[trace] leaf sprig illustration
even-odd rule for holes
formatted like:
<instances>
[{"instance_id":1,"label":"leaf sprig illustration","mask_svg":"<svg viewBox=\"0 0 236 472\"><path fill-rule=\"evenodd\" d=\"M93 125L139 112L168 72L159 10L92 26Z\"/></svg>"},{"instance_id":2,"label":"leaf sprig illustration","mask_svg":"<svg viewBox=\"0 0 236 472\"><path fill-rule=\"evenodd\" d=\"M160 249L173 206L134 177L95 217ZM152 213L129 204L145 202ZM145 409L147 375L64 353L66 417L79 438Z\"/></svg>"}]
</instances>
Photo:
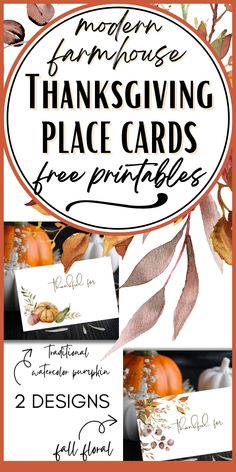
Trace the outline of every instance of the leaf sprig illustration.
<instances>
[{"instance_id":1,"label":"leaf sprig illustration","mask_svg":"<svg viewBox=\"0 0 236 472\"><path fill-rule=\"evenodd\" d=\"M82 315L78 312L74 312L70 313L70 311L65 317L65 319L68 319L73 320L81 316Z\"/></svg>"},{"instance_id":2,"label":"leaf sprig illustration","mask_svg":"<svg viewBox=\"0 0 236 472\"><path fill-rule=\"evenodd\" d=\"M22 285L21 288L21 292L23 296L25 301L27 304L31 309L33 311L37 304L36 300L35 302L36 295L34 295L27 289L25 289Z\"/></svg>"}]
</instances>

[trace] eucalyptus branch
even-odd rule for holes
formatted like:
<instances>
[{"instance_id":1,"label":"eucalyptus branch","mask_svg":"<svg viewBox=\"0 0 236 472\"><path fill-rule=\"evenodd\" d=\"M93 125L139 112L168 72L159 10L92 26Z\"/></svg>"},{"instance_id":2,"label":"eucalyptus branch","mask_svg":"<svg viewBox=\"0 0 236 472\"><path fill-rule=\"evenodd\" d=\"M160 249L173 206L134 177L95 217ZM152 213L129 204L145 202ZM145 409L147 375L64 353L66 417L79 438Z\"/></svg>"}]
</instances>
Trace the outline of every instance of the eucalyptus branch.
<instances>
[{"instance_id":1,"label":"eucalyptus branch","mask_svg":"<svg viewBox=\"0 0 236 472\"><path fill-rule=\"evenodd\" d=\"M211 42L212 37L215 31L215 27L217 22L218 4L213 5L215 6L210 5L212 6L213 17L212 21L212 25L211 30L209 36L209 42Z\"/></svg>"},{"instance_id":2,"label":"eucalyptus branch","mask_svg":"<svg viewBox=\"0 0 236 472\"><path fill-rule=\"evenodd\" d=\"M216 24L220 21L227 11L227 7L219 16L217 16L218 12L218 4L213 5L211 4L210 4L212 11L213 15L212 24L211 30L209 36L209 42L211 42L212 37L215 31Z\"/></svg>"},{"instance_id":3,"label":"eucalyptus branch","mask_svg":"<svg viewBox=\"0 0 236 472\"><path fill-rule=\"evenodd\" d=\"M190 223L191 213L189 213L187 220L187 222L185 234L184 240L179 254L175 264L170 273L164 285L164 287L166 287L170 280L181 259L185 249L187 238L188 234L189 236L190 227Z\"/></svg>"}]
</instances>

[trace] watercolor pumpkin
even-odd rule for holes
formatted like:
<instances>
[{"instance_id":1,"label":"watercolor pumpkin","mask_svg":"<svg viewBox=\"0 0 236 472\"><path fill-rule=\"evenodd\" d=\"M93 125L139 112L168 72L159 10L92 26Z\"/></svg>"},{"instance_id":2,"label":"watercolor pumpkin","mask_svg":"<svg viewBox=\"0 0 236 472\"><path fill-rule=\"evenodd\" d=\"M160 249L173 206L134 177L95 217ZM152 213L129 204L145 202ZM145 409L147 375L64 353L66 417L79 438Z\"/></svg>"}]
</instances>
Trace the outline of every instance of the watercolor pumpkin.
<instances>
[{"instance_id":1,"label":"watercolor pumpkin","mask_svg":"<svg viewBox=\"0 0 236 472\"><path fill-rule=\"evenodd\" d=\"M39 316L39 320L42 322L50 323L54 321L55 321L56 318L58 313L58 308L53 304L49 302L42 302L38 304L34 310L34 315Z\"/></svg>"}]
</instances>

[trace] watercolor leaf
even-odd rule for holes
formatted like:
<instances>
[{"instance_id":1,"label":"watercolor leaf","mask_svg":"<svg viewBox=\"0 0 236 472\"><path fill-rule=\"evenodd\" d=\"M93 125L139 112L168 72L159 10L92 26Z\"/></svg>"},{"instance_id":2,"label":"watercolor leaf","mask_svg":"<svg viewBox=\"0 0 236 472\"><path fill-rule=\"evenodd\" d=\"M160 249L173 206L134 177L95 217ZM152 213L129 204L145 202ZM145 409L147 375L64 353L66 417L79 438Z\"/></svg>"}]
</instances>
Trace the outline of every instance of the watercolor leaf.
<instances>
[{"instance_id":1,"label":"watercolor leaf","mask_svg":"<svg viewBox=\"0 0 236 472\"><path fill-rule=\"evenodd\" d=\"M55 13L54 7L50 4L27 4L27 14L30 20L35 24L39 26L42 26L47 24L53 17Z\"/></svg>"},{"instance_id":2,"label":"watercolor leaf","mask_svg":"<svg viewBox=\"0 0 236 472\"><path fill-rule=\"evenodd\" d=\"M50 215L47 210L46 210L38 204L33 200L30 200L29 202L24 205L26 206L30 206L35 210L42 214L46 215Z\"/></svg>"},{"instance_id":3,"label":"watercolor leaf","mask_svg":"<svg viewBox=\"0 0 236 472\"><path fill-rule=\"evenodd\" d=\"M143 244L149 235L150 233L150 232L147 232L143 234Z\"/></svg>"},{"instance_id":4,"label":"watercolor leaf","mask_svg":"<svg viewBox=\"0 0 236 472\"><path fill-rule=\"evenodd\" d=\"M191 237L188 235L186 239L186 247L188 260L188 264L185 282L185 284L181 295L174 313L174 335L173 339L175 340L179 333L192 311L195 305L198 296L199 290L199 280L196 266L195 261L195 257Z\"/></svg>"},{"instance_id":5,"label":"watercolor leaf","mask_svg":"<svg viewBox=\"0 0 236 472\"><path fill-rule=\"evenodd\" d=\"M120 245L124 242L128 240L133 238L134 237L129 235L123 236L119 236L113 235L115 236L106 236L104 237L104 241L103 256L107 256L110 251L115 247ZM120 250L122 254L122 251L121 246L120 246Z\"/></svg>"},{"instance_id":6,"label":"watercolor leaf","mask_svg":"<svg viewBox=\"0 0 236 472\"><path fill-rule=\"evenodd\" d=\"M188 395L187 397L183 397L179 398L179 401L184 402L186 402L188 399Z\"/></svg>"},{"instance_id":7,"label":"watercolor leaf","mask_svg":"<svg viewBox=\"0 0 236 472\"><path fill-rule=\"evenodd\" d=\"M201 21L197 29L198 33L205 39L207 38L207 32L206 23L202 21Z\"/></svg>"},{"instance_id":8,"label":"watercolor leaf","mask_svg":"<svg viewBox=\"0 0 236 472\"><path fill-rule=\"evenodd\" d=\"M231 212L230 212L228 220L224 217L226 216L221 217L215 226L211 235L212 244L214 249L220 257L220 258L224 260L227 264L232 265L232 231L231 216Z\"/></svg>"},{"instance_id":9,"label":"watercolor leaf","mask_svg":"<svg viewBox=\"0 0 236 472\"><path fill-rule=\"evenodd\" d=\"M25 31L23 25L18 22L14 20L4 20L4 43L11 46L23 44L22 43L25 37Z\"/></svg>"},{"instance_id":10,"label":"watercolor leaf","mask_svg":"<svg viewBox=\"0 0 236 472\"><path fill-rule=\"evenodd\" d=\"M126 281L121 288L130 287L138 285L141 285L150 281L161 274L168 266L171 261L175 251L177 245L182 236L185 225L184 225L174 238L170 241L158 247L153 249L142 258L139 262L134 268L132 272Z\"/></svg>"},{"instance_id":11,"label":"watercolor leaf","mask_svg":"<svg viewBox=\"0 0 236 472\"><path fill-rule=\"evenodd\" d=\"M129 246L133 238L133 236L131 236L131 237L121 242L115 246L115 249L118 254L119 254L123 259Z\"/></svg>"},{"instance_id":12,"label":"watercolor leaf","mask_svg":"<svg viewBox=\"0 0 236 472\"><path fill-rule=\"evenodd\" d=\"M227 30L224 30L211 44L212 47L221 59L222 59L225 57L229 50L232 36L232 34L230 34L226 35Z\"/></svg>"},{"instance_id":13,"label":"watercolor leaf","mask_svg":"<svg viewBox=\"0 0 236 472\"><path fill-rule=\"evenodd\" d=\"M216 263L221 271L223 270L223 265L222 261L218 255L215 251L212 243L211 236L213 229L220 217L216 204L214 200L210 194L208 194L202 201L200 204L200 207L203 223L204 228L207 240L208 243Z\"/></svg>"},{"instance_id":14,"label":"watercolor leaf","mask_svg":"<svg viewBox=\"0 0 236 472\"><path fill-rule=\"evenodd\" d=\"M119 338L108 352L105 357L123 346L145 332L151 329L155 325L162 313L164 308L165 302L165 288L162 288L153 296L144 303L135 313L129 321L126 326L121 333Z\"/></svg>"},{"instance_id":15,"label":"watercolor leaf","mask_svg":"<svg viewBox=\"0 0 236 472\"><path fill-rule=\"evenodd\" d=\"M88 234L80 233L74 233L74 234L67 238L64 242L62 248L62 252L61 261L64 267L65 274L66 273L67 273L74 262L79 260L83 255L86 251L89 243L89 239L90 239Z\"/></svg>"}]
</instances>

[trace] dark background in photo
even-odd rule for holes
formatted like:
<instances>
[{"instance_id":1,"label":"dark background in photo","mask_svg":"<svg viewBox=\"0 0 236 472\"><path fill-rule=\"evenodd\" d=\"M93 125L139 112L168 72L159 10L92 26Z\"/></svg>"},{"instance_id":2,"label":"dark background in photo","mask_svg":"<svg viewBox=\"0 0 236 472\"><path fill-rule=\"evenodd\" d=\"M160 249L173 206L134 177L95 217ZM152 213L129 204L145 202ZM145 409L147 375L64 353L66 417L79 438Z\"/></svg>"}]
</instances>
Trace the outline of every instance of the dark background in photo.
<instances>
[{"instance_id":1,"label":"dark background in photo","mask_svg":"<svg viewBox=\"0 0 236 472\"><path fill-rule=\"evenodd\" d=\"M225 356L230 359L232 364L232 351L207 351L203 350L195 351L185 351L181 350L177 351L171 351L157 350L159 354L166 355L175 361L179 367L184 381L188 379L191 386L197 391L199 375L205 370L216 366L220 366L222 360ZM131 441L124 438L124 453L123 457L124 461L142 461L142 457L140 443L139 441ZM192 458L192 460L207 461L222 461L224 460L229 461L233 457L231 452L223 452L220 454L209 454ZM178 460L185 460L184 459L175 459ZM189 460L190 458L185 459Z\"/></svg>"},{"instance_id":2,"label":"dark background in photo","mask_svg":"<svg viewBox=\"0 0 236 472\"><path fill-rule=\"evenodd\" d=\"M114 340L118 338L119 334L119 322L118 318L98 321L69 326L67 328L64 324L63 327L68 329L61 331L56 328L52 328L49 330L38 330L26 332L22 330L21 316L19 310L14 310L8 311L4 310L4 340L44 340L48 339L53 340L106 340ZM62 251L63 242L70 236L75 233L83 232L73 227L65 226L56 239L56 245L54 249L54 254L58 256ZM51 240L55 235L55 224L52 222L42 222L42 228L46 231ZM119 277L119 267L113 275L117 297L118 297ZM37 225L37 222L33 222L29 224ZM5 225L14 224L5 222Z\"/></svg>"}]
</instances>

